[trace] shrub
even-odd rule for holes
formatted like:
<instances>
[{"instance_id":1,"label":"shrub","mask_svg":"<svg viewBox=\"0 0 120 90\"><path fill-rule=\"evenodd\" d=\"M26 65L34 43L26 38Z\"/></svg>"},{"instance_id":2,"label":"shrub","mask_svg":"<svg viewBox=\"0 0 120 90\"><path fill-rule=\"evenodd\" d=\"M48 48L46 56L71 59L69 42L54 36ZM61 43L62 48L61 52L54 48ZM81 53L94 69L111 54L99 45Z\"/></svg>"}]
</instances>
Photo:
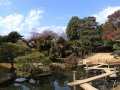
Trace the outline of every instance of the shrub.
<instances>
[{"instance_id":1,"label":"shrub","mask_svg":"<svg viewBox=\"0 0 120 90\"><path fill-rule=\"evenodd\" d=\"M19 72L20 71L31 73L31 71L33 75L33 70L36 74L36 72L40 73L39 72L49 71L49 66L51 63L51 62L48 57L47 57L43 54L39 52L33 52L33 53L25 55L26 56L22 56L15 58L15 60L17 63L21 63L21 65L22 66L18 67Z\"/></svg>"},{"instance_id":2,"label":"shrub","mask_svg":"<svg viewBox=\"0 0 120 90\"><path fill-rule=\"evenodd\" d=\"M65 61L65 67L68 68L75 68L77 66L78 62L76 61L78 61L76 56L74 55L76 54L72 54L66 58Z\"/></svg>"}]
</instances>

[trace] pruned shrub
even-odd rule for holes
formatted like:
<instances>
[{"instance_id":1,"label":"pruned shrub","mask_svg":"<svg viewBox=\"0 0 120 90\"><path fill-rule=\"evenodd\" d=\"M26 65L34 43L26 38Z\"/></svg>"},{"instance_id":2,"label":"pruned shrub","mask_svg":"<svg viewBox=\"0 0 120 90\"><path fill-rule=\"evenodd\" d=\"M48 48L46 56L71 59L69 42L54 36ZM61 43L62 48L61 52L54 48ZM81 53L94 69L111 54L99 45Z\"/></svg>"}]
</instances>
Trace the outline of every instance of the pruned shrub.
<instances>
[{"instance_id":1,"label":"pruned shrub","mask_svg":"<svg viewBox=\"0 0 120 90\"><path fill-rule=\"evenodd\" d=\"M19 72L20 71L30 73L32 72L32 74L40 73L50 71L49 68L49 67L51 63L50 59L43 54L39 52L33 52L24 56L20 56L16 58L15 59L16 63L20 63L22 65L17 68Z\"/></svg>"}]
</instances>

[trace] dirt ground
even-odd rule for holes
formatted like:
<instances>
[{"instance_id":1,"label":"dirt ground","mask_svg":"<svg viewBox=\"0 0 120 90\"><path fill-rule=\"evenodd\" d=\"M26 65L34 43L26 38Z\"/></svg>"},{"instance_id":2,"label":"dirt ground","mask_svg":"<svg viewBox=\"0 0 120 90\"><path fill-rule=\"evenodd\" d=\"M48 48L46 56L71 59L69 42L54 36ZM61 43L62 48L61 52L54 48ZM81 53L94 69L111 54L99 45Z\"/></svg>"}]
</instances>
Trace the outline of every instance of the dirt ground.
<instances>
[{"instance_id":1,"label":"dirt ground","mask_svg":"<svg viewBox=\"0 0 120 90\"><path fill-rule=\"evenodd\" d=\"M120 64L120 58L116 58L112 55L110 54L112 53L93 53L92 55L88 56L84 59L83 60L84 63L88 62L89 63L99 63L97 62L101 63L105 63L114 64L112 63Z\"/></svg>"}]
</instances>

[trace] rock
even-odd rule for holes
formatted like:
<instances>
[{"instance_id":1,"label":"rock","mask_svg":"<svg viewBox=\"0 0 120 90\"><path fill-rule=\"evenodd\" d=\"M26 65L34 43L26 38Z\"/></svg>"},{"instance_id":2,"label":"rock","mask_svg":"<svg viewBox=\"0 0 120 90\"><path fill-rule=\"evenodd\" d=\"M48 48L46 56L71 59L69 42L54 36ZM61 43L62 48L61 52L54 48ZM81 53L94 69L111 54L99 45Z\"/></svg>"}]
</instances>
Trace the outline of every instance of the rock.
<instances>
[{"instance_id":1,"label":"rock","mask_svg":"<svg viewBox=\"0 0 120 90\"><path fill-rule=\"evenodd\" d=\"M16 77L15 82L20 83L24 82L28 79L24 78L17 78Z\"/></svg>"},{"instance_id":2,"label":"rock","mask_svg":"<svg viewBox=\"0 0 120 90\"><path fill-rule=\"evenodd\" d=\"M33 84L37 82L32 78L30 80L29 78L29 82Z\"/></svg>"}]
</instances>

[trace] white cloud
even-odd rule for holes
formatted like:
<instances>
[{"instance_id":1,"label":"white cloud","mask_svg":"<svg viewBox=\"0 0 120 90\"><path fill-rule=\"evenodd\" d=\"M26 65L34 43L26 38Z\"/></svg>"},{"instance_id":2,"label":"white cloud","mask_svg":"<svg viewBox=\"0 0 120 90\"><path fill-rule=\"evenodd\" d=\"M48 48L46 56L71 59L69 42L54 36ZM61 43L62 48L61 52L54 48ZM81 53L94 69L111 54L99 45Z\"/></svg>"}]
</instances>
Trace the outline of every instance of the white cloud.
<instances>
[{"instance_id":1,"label":"white cloud","mask_svg":"<svg viewBox=\"0 0 120 90\"><path fill-rule=\"evenodd\" d=\"M3 18L4 17L1 17L0 22L0 28L2 31L0 33L3 34L7 34L13 30L20 32L21 26L20 24L22 23L24 17L22 15L16 14L12 14L14 15L10 15Z\"/></svg>"},{"instance_id":2,"label":"white cloud","mask_svg":"<svg viewBox=\"0 0 120 90\"><path fill-rule=\"evenodd\" d=\"M35 27L36 29L39 33L40 33L44 31L45 30L50 30L59 34L63 33L64 31L65 33L65 27L63 26L57 26L53 25L49 26L43 26L45 27L40 26L40 22L42 18L42 15L44 11L39 9L35 10L34 9L30 11L27 15L17 14L17 13L9 15L4 17L0 17L0 35L6 35L12 31L17 31L22 35L26 37L26 38L30 36L30 32L32 32Z\"/></svg>"},{"instance_id":3,"label":"white cloud","mask_svg":"<svg viewBox=\"0 0 120 90\"><path fill-rule=\"evenodd\" d=\"M42 16L41 14L45 11L41 10L31 10L31 11L27 17L26 16L25 23L24 22L25 26L26 26L30 29L34 27L38 27L40 23L40 18L41 20Z\"/></svg>"},{"instance_id":4,"label":"white cloud","mask_svg":"<svg viewBox=\"0 0 120 90\"><path fill-rule=\"evenodd\" d=\"M94 15L99 23L104 23L107 19L108 15L110 15L116 11L120 9L120 6L115 6L117 7L108 7L104 9L98 13L93 15L93 17Z\"/></svg>"},{"instance_id":5,"label":"white cloud","mask_svg":"<svg viewBox=\"0 0 120 90\"><path fill-rule=\"evenodd\" d=\"M64 26L60 26L53 25L49 26L41 27L38 28L38 32L42 32L46 30L48 30L49 32L49 30L59 34L59 35L64 32L65 32L66 27Z\"/></svg>"},{"instance_id":6,"label":"white cloud","mask_svg":"<svg viewBox=\"0 0 120 90\"><path fill-rule=\"evenodd\" d=\"M4 6L4 7L12 5L12 2L9 0L0 0L0 6Z\"/></svg>"},{"instance_id":7,"label":"white cloud","mask_svg":"<svg viewBox=\"0 0 120 90\"><path fill-rule=\"evenodd\" d=\"M12 14L4 17L0 17L0 28L1 32L0 33L1 35L5 35L12 31L17 31L22 34L25 35L26 35L34 28L39 26L40 24L40 20L42 17L42 13L45 11L41 10L37 9L39 10L32 10L27 14L29 15L16 14Z\"/></svg>"}]
</instances>

